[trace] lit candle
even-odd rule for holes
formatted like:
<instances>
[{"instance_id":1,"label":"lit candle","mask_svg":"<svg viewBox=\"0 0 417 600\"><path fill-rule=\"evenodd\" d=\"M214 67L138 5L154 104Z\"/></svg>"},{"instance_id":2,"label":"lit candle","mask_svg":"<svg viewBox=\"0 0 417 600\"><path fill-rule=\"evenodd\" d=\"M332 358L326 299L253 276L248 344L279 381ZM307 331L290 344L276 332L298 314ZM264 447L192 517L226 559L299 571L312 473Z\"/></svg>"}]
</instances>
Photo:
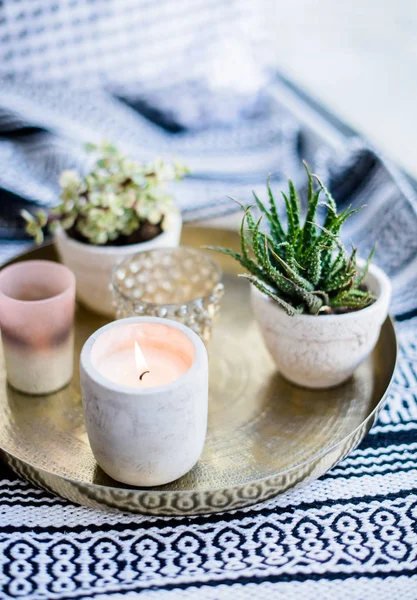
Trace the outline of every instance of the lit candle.
<instances>
[{"instance_id":1,"label":"lit candle","mask_svg":"<svg viewBox=\"0 0 417 600\"><path fill-rule=\"evenodd\" d=\"M134 317L113 322L94 333L85 344L80 357L81 383L86 426L92 450L99 465L113 478L128 484L144 486L161 485L179 478L192 468L200 456L204 443L207 425L208 381L208 365L206 349L201 339L184 325L164 319Z\"/></svg>"},{"instance_id":2,"label":"lit candle","mask_svg":"<svg viewBox=\"0 0 417 600\"><path fill-rule=\"evenodd\" d=\"M136 340L132 346L107 355L97 366L100 373L110 381L127 386L137 387L141 389L165 385L175 380L187 371L190 366L181 354L174 353L160 344L145 341L140 344Z\"/></svg>"}]
</instances>

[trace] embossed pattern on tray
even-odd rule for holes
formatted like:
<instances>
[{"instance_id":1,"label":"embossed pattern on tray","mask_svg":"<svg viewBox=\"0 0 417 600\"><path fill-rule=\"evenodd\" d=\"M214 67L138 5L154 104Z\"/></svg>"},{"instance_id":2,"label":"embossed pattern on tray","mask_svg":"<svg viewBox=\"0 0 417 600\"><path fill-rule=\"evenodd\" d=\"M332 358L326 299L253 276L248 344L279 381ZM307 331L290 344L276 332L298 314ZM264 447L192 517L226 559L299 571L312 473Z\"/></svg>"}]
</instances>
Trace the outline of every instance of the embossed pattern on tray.
<instances>
[{"instance_id":1,"label":"embossed pattern on tray","mask_svg":"<svg viewBox=\"0 0 417 600\"><path fill-rule=\"evenodd\" d=\"M71 386L57 393L46 397L26 396L7 387L3 358L0 356L0 444L5 458L13 469L27 479L72 501L91 506L154 514L197 514L241 507L270 497L296 484L320 476L358 444L370 427L380 407L394 371L396 356L395 333L391 322L386 320L376 350L346 384L330 390L306 390L293 386L279 376L265 347L250 308L249 284L236 276L237 266L230 258L218 256L224 272L225 294L220 315L209 346L210 368L210 401L208 434L202 457L194 469L176 482L156 488L129 488L109 478L95 463L84 428L77 368ZM237 246L238 236L228 231L186 227L183 236L184 244L199 247L208 244ZM81 346L91 333L107 321L79 305L76 314L76 365ZM51 245L28 253L25 258L56 258Z\"/></svg>"}]
</instances>

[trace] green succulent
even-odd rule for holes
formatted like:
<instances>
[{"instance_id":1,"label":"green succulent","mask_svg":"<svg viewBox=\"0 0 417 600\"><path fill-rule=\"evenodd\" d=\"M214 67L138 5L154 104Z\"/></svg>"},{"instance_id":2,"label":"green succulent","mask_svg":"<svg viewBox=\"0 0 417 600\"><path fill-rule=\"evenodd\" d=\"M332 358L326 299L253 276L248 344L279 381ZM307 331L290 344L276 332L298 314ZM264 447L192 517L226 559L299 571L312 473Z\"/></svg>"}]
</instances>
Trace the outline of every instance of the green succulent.
<instances>
[{"instance_id":1,"label":"green succulent","mask_svg":"<svg viewBox=\"0 0 417 600\"><path fill-rule=\"evenodd\" d=\"M286 227L282 224L268 178L267 185L269 201L268 207L254 194L256 204L246 207L240 230L241 252L219 247L210 248L234 257L249 273L240 275L246 278L258 289L280 305L290 316L302 313L315 315L343 310L358 310L371 304L376 298L362 286L373 255L373 249L364 268L360 271L356 261L357 251L354 247L349 255L340 238L342 227L346 220L361 208L353 209L349 207L338 214L336 203L329 191L316 175L312 175L306 163L304 163L308 175L307 208L304 222L302 222L299 197L291 179L288 194L281 192L286 210ZM317 223L317 210L319 205L324 206L325 214L322 224ZM260 229L263 217L269 224L269 234ZM252 210L257 207L262 215L255 220ZM320 196L323 192L325 202L320 202Z\"/></svg>"},{"instance_id":2,"label":"green succulent","mask_svg":"<svg viewBox=\"0 0 417 600\"><path fill-rule=\"evenodd\" d=\"M60 203L48 213L40 210L33 214L22 210L22 216L27 222L26 231L35 238L36 243L42 243L46 226L52 233L58 225L66 230L73 229L90 243L100 245L113 242L121 236L128 236L135 232L146 221L153 225L160 225L163 230L169 229L173 215L178 212L172 197L165 189L166 181L180 179L189 171L181 164L167 164L158 159L150 164L142 164L129 159L110 144L105 142L99 146L90 143L85 146L87 151L97 153L98 157L92 171L82 179L75 171L63 171L59 181L61 189Z\"/></svg>"}]
</instances>

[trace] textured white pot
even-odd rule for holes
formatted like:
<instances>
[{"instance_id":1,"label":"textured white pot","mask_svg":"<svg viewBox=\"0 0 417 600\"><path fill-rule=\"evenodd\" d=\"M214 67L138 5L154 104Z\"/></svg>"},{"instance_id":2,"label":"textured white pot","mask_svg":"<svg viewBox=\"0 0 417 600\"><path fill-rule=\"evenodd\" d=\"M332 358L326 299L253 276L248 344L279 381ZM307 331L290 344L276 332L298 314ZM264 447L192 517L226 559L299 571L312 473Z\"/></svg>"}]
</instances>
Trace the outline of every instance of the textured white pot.
<instances>
[{"instance_id":1,"label":"textured white pot","mask_svg":"<svg viewBox=\"0 0 417 600\"><path fill-rule=\"evenodd\" d=\"M108 316L114 316L115 312L112 302L112 294L109 286L113 267L126 257L144 251L162 247L175 247L179 245L182 225L181 216L179 212L176 218L172 220L172 228L149 241L125 246L98 246L86 244L75 240L69 237L64 230L60 229L56 232L55 241L61 261L75 273L77 286L77 296L87 307L96 312Z\"/></svg>"},{"instance_id":2,"label":"textured white pot","mask_svg":"<svg viewBox=\"0 0 417 600\"><path fill-rule=\"evenodd\" d=\"M290 381L304 387L313 388L326 388L336 386L349 378L360 364L372 351L379 337L381 327L387 316L391 295L391 284L385 273L376 266L371 265L365 283L377 299L372 305L361 310L345 314L316 316L305 314L291 317L275 302L253 287L252 292L252 305L266 344L281 374Z\"/></svg>"},{"instance_id":3,"label":"textured white pot","mask_svg":"<svg viewBox=\"0 0 417 600\"><path fill-rule=\"evenodd\" d=\"M202 451L206 435L208 404L208 361L206 348L200 337L184 325L165 319L146 317L133 317L112 322L98 330L88 339L82 350L80 360L80 377L86 429L94 456L103 470L116 480L135 486L148 486L163 485L180 477L190 470L198 460ZM160 327L161 342L165 348L169 346L188 357L190 365L187 371L177 379L165 385L140 389L115 383L102 375L97 367L101 354L140 335L140 328L149 324Z\"/></svg>"}]
</instances>

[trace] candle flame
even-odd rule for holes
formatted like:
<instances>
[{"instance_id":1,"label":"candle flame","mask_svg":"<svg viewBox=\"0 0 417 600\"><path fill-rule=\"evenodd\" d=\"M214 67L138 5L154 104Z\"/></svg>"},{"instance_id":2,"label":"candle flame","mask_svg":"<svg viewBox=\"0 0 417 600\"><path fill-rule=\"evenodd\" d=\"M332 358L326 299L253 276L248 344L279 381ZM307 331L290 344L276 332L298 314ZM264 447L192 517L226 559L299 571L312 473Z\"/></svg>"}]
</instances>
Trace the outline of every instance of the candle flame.
<instances>
[{"instance_id":1,"label":"candle flame","mask_svg":"<svg viewBox=\"0 0 417 600\"><path fill-rule=\"evenodd\" d=\"M145 373L149 373L149 369L147 363L140 347L138 343L135 340L135 360L137 371L138 371L139 379L142 380L142 378Z\"/></svg>"}]
</instances>

